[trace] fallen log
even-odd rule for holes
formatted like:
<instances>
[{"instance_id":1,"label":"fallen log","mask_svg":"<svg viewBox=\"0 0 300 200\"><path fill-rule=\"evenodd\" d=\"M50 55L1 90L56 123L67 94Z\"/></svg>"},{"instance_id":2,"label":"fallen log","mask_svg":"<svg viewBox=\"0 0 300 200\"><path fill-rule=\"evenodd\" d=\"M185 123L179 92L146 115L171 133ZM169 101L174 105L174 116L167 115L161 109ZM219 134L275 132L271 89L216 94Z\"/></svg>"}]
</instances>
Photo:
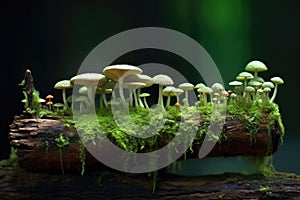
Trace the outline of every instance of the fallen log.
<instances>
[{"instance_id":1,"label":"fallen log","mask_svg":"<svg viewBox=\"0 0 300 200\"><path fill-rule=\"evenodd\" d=\"M69 145L65 146L62 150L62 160L65 171L74 172L79 172L81 168L79 136L74 125L67 126L64 122L60 120L63 117L46 117L42 119L34 119L23 116L15 116L14 120L10 127L9 137L11 146L17 149L17 154L19 158L19 167L33 171L61 171L60 149L55 140L61 133L65 137L72 138ZM265 113L258 130L254 137L250 134L245 124L236 117L228 118L225 123L223 129L222 137L221 141L217 143L207 157L247 156L265 156L272 155L277 149L280 142L281 132L275 123L268 129L268 115ZM96 168L102 164L98 161L86 151L85 166L87 170ZM202 145L196 144L193 147L193 152L189 151L186 152L186 158L198 158L199 147Z\"/></svg>"}]
</instances>

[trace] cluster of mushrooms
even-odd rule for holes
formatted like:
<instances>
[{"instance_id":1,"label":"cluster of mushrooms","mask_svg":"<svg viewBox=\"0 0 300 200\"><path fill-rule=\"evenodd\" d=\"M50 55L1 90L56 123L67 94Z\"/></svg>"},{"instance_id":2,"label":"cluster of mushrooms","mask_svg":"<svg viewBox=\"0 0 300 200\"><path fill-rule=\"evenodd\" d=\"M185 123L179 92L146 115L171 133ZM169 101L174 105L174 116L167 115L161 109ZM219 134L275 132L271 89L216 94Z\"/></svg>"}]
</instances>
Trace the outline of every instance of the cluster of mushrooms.
<instances>
[{"instance_id":1,"label":"cluster of mushrooms","mask_svg":"<svg viewBox=\"0 0 300 200\"><path fill-rule=\"evenodd\" d=\"M99 95L99 108L108 107L114 103L123 104L127 103L131 106L138 108L140 107L149 108L146 98L151 95L148 93L141 93L141 88L149 87L156 83L159 87L157 105L163 108L170 106L171 98L176 98L176 103L173 105L177 107L181 106L179 96L183 94L182 106L189 106L188 91L197 90L199 100L194 104L197 106L206 106L209 98L212 104L218 104L229 99L231 103L235 104L241 100L245 102L260 101L264 103L273 102L276 96L278 89L278 85L285 83L280 77L273 77L270 82L265 80L257 74L267 70L265 64L260 61L252 61L245 66L245 72L241 72L235 79L228 84L234 89L226 91L221 83L214 83L210 88L203 83L199 83L195 85L188 83L182 83L176 87L172 86L174 82L171 77L161 74L152 77L142 74L142 69L133 65L121 64L108 66L103 69L103 74L99 73L85 73L77 75L68 80L63 80L56 83L54 88L62 90L63 104L59 105L67 110L68 102L79 103L79 107L80 113L95 107L95 94ZM74 85L79 85L78 95L72 95L66 98L66 90L74 87ZM273 88L274 89L272 97L270 99L269 94ZM111 100L107 100L107 94L112 96ZM163 95L167 98L166 104L163 101ZM124 94L125 90L129 96L127 99Z\"/></svg>"}]
</instances>

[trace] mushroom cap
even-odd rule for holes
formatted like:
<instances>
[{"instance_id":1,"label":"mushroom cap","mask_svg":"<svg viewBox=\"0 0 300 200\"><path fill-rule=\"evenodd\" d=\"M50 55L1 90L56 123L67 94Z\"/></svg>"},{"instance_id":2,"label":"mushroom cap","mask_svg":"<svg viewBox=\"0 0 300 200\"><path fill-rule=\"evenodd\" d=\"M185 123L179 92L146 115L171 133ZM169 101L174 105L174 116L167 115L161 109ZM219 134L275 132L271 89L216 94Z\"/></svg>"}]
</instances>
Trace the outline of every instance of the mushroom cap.
<instances>
[{"instance_id":1,"label":"mushroom cap","mask_svg":"<svg viewBox=\"0 0 300 200\"><path fill-rule=\"evenodd\" d=\"M174 92L175 96L178 96L182 94L183 92L184 94L184 90L183 90L179 88L174 88L172 92L173 94Z\"/></svg>"},{"instance_id":2,"label":"mushroom cap","mask_svg":"<svg viewBox=\"0 0 300 200\"><path fill-rule=\"evenodd\" d=\"M284 83L283 79L282 79L279 77L274 77L270 79L272 80L271 81L276 84L283 84Z\"/></svg>"},{"instance_id":3,"label":"mushroom cap","mask_svg":"<svg viewBox=\"0 0 300 200\"><path fill-rule=\"evenodd\" d=\"M256 91L259 93L263 93L265 91L261 88L260 88ZM270 89L269 87L270 91L272 90Z\"/></svg>"},{"instance_id":4,"label":"mushroom cap","mask_svg":"<svg viewBox=\"0 0 300 200\"><path fill-rule=\"evenodd\" d=\"M46 99L53 99L55 97L52 95L48 95L47 94Z\"/></svg>"},{"instance_id":5,"label":"mushroom cap","mask_svg":"<svg viewBox=\"0 0 300 200\"><path fill-rule=\"evenodd\" d=\"M162 92L162 95L165 96L175 96L175 94L173 92L174 88L175 90L176 88L172 86L168 86L164 88Z\"/></svg>"},{"instance_id":6,"label":"mushroom cap","mask_svg":"<svg viewBox=\"0 0 300 200\"><path fill-rule=\"evenodd\" d=\"M149 97L151 95L148 93L143 93L138 96L140 97Z\"/></svg>"},{"instance_id":7,"label":"mushroom cap","mask_svg":"<svg viewBox=\"0 0 300 200\"><path fill-rule=\"evenodd\" d=\"M166 75L161 74L154 76L152 79L154 84L165 85L170 85L174 84L173 80L168 76Z\"/></svg>"},{"instance_id":8,"label":"mushroom cap","mask_svg":"<svg viewBox=\"0 0 300 200\"><path fill-rule=\"evenodd\" d=\"M268 81L266 82L265 82L262 84L262 88L274 88L274 84L272 82Z\"/></svg>"},{"instance_id":9,"label":"mushroom cap","mask_svg":"<svg viewBox=\"0 0 300 200\"><path fill-rule=\"evenodd\" d=\"M262 77L258 76L257 77L253 77L255 78L251 79L259 82L264 83L265 81Z\"/></svg>"},{"instance_id":10,"label":"mushroom cap","mask_svg":"<svg viewBox=\"0 0 300 200\"><path fill-rule=\"evenodd\" d=\"M253 79L254 77L251 73L247 72L241 72L241 74L240 72L236 78L238 80Z\"/></svg>"},{"instance_id":11,"label":"mushroom cap","mask_svg":"<svg viewBox=\"0 0 300 200\"><path fill-rule=\"evenodd\" d=\"M145 88L146 87L150 87L153 83L153 81L151 77L147 75L141 74L133 74L126 76L124 79L124 83L127 82L141 82L146 84Z\"/></svg>"},{"instance_id":12,"label":"mushroom cap","mask_svg":"<svg viewBox=\"0 0 300 200\"><path fill-rule=\"evenodd\" d=\"M64 104L60 103L57 103L53 104L53 106L59 108L60 107L64 107Z\"/></svg>"},{"instance_id":13,"label":"mushroom cap","mask_svg":"<svg viewBox=\"0 0 300 200\"><path fill-rule=\"evenodd\" d=\"M112 89L106 89L99 87L96 88L96 93L99 94L108 94L112 93Z\"/></svg>"},{"instance_id":14,"label":"mushroom cap","mask_svg":"<svg viewBox=\"0 0 300 200\"><path fill-rule=\"evenodd\" d=\"M88 97L84 95L80 95L82 96L78 96L72 100L75 102L85 102L89 101Z\"/></svg>"},{"instance_id":15,"label":"mushroom cap","mask_svg":"<svg viewBox=\"0 0 300 200\"><path fill-rule=\"evenodd\" d=\"M73 84L77 84L87 86L99 86L103 85L108 81L107 76L106 78L103 74L97 73L84 73L75 76L70 79L70 82Z\"/></svg>"},{"instance_id":16,"label":"mushroom cap","mask_svg":"<svg viewBox=\"0 0 300 200\"><path fill-rule=\"evenodd\" d=\"M262 83L258 81L256 81L253 79L249 81L248 84L249 86L258 87L262 85Z\"/></svg>"},{"instance_id":17,"label":"mushroom cap","mask_svg":"<svg viewBox=\"0 0 300 200\"><path fill-rule=\"evenodd\" d=\"M127 82L123 84L123 87L126 88L131 88L135 89L146 86L146 84L142 82Z\"/></svg>"},{"instance_id":18,"label":"mushroom cap","mask_svg":"<svg viewBox=\"0 0 300 200\"><path fill-rule=\"evenodd\" d=\"M124 64L117 64L119 65L114 65L108 66L103 69L103 74L109 78L110 79L114 81L118 81L120 78L125 77L132 74L141 74L142 72L143 71L139 68L135 66Z\"/></svg>"},{"instance_id":19,"label":"mushroom cap","mask_svg":"<svg viewBox=\"0 0 300 200\"><path fill-rule=\"evenodd\" d=\"M252 93L256 91L255 88L252 87L252 86L248 86L244 88L244 91L250 93Z\"/></svg>"},{"instance_id":20,"label":"mushroom cap","mask_svg":"<svg viewBox=\"0 0 300 200\"><path fill-rule=\"evenodd\" d=\"M266 93L271 92L271 88L267 87L266 86L263 90L263 92L268 92Z\"/></svg>"},{"instance_id":21,"label":"mushroom cap","mask_svg":"<svg viewBox=\"0 0 300 200\"><path fill-rule=\"evenodd\" d=\"M56 89L67 89L72 88L72 84L71 84L70 80L62 80L58 82L54 85L55 90Z\"/></svg>"},{"instance_id":22,"label":"mushroom cap","mask_svg":"<svg viewBox=\"0 0 300 200\"><path fill-rule=\"evenodd\" d=\"M194 89L194 85L190 83L182 83L178 86L180 89L187 90L193 90Z\"/></svg>"},{"instance_id":23,"label":"mushroom cap","mask_svg":"<svg viewBox=\"0 0 300 200\"><path fill-rule=\"evenodd\" d=\"M83 86L79 88L78 92L81 94L87 94L87 87L85 86Z\"/></svg>"},{"instance_id":24,"label":"mushroom cap","mask_svg":"<svg viewBox=\"0 0 300 200\"><path fill-rule=\"evenodd\" d=\"M211 87L211 89L215 92L220 92L224 90L224 86L220 83L214 83Z\"/></svg>"},{"instance_id":25,"label":"mushroom cap","mask_svg":"<svg viewBox=\"0 0 300 200\"><path fill-rule=\"evenodd\" d=\"M254 72L258 72L267 71L268 69L264 63L260 61L256 60L250 62L246 65L245 70L247 71Z\"/></svg>"},{"instance_id":26,"label":"mushroom cap","mask_svg":"<svg viewBox=\"0 0 300 200\"><path fill-rule=\"evenodd\" d=\"M52 101L48 101L47 103L46 101L46 105L52 105L54 103Z\"/></svg>"},{"instance_id":27,"label":"mushroom cap","mask_svg":"<svg viewBox=\"0 0 300 200\"><path fill-rule=\"evenodd\" d=\"M239 81L233 81L229 82L229 85L232 86L239 86L243 85L243 83Z\"/></svg>"},{"instance_id":28,"label":"mushroom cap","mask_svg":"<svg viewBox=\"0 0 300 200\"><path fill-rule=\"evenodd\" d=\"M204 93L208 94L213 92L213 90L211 88L207 87L201 87L197 89L197 92L200 93Z\"/></svg>"},{"instance_id":29,"label":"mushroom cap","mask_svg":"<svg viewBox=\"0 0 300 200\"><path fill-rule=\"evenodd\" d=\"M199 83L195 85L197 86L193 87L196 89L204 87L205 87L207 86L203 83Z\"/></svg>"}]
</instances>

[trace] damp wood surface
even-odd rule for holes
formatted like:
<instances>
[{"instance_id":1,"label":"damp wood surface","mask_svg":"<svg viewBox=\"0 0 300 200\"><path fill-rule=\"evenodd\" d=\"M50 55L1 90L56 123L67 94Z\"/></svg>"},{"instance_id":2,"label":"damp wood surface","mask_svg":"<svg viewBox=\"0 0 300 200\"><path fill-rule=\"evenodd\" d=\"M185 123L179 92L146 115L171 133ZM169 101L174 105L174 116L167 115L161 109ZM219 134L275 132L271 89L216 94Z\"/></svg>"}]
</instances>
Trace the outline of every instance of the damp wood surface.
<instances>
[{"instance_id":1,"label":"damp wood surface","mask_svg":"<svg viewBox=\"0 0 300 200\"><path fill-rule=\"evenodd\" d=\"M187 176L180 176L168 174L163 175L159 174L156 189L154 193L152 191L152 179L144 174L131 174L111 173L104 171L100 171L96 173L87 174L83 176L67 174L65 175L33 172L29 172L23 169L7 168L0 168L0 200L40 199L63 200L78 199L76 200L87 199L134 199L138 200L147 199L299 199L300 195L300 177L294 174L277 173L268 178L258 175L225 174L210 176L199 176L195 177Z\"/></svg>"},{"instance_id":2,"label":"damp wood surface","mask_svg":"<svg viewBox=\"0 0 300 200\"><path fill-rule=\"evenodd\" d=\"M72 140L77 141L78 142L72 142L63 149L62 154L64 169L67 171L77 171L81 166L79 152L80 144L78 143L79 137L75 128L73 125L66 127L64 122L60 121L61 117L49 117L41 119L37 119L27 118L23 116L15 116L14 120L10 127L9 137L11 146L17 149L17 154L19 158L19 167L34 171L57 171L61 170L60 165L60 153L55 140L61 133L66 137L72 136ZM223 128L223 135L225 136L220 143L217 143L207 157L249 156L264 156L273 154L277 149L280 143L280 131L278 127L272 125L270 133L267 129L268 121L268 116L263 114L263 118L258 131L254 137L249 134L246 125L242 123L239 119L233 117L226 121ZM87 152L86 157L86 168L96 168L99 163L96 159ZM187 151L186 158L198 158L199 145L193 145L193 152ZM197 119L200 125L201 123L201 119Z\"/></svg>"}]
</instances>

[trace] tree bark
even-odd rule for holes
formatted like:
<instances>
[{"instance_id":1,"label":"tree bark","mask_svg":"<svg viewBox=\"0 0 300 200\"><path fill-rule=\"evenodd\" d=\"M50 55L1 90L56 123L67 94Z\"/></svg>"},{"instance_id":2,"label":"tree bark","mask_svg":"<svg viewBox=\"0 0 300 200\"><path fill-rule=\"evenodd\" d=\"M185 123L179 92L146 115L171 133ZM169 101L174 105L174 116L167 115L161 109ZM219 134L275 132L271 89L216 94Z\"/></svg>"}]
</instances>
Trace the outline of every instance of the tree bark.
<instances>
[{"instance_id":1,"label":"tree bark","mask_svg":"<svg viewBox=\"0 0 300 200\"><path fill-rule=\"evenodd\" d=\"M24 116L16 116L10 127L9 139L12 146L17 149L17 154L19 158L19 166L28 170L35 171L56 171L61 170L60 151L55 140L61 133L66 137L72 135L72 139L71 143L62 149L63 166L65 171L75 172L79 172L81 168L80 155L79 151L80 147L78 134L74 126L66 127L64 122L63 122L58 118L49 117L44 119L29 119ZM264 156L273 154L277 150L280 140L280 132L276 124L271 127L271 131L268 133L267 124L268 126L268 115L264 113L262 122L255 137L251 137L247 129L246 125L237 118L232 118L226 122L223 128L224 132L224 136L220 143L217 143L207 157L245 156ZM96 159L87 152L86 153L86 169L92 169L99 166L100 164ZM187 151L186 158L198 158L198 155L200 144L193 146L193 152Z\"/></svg>"}]
</instances>

